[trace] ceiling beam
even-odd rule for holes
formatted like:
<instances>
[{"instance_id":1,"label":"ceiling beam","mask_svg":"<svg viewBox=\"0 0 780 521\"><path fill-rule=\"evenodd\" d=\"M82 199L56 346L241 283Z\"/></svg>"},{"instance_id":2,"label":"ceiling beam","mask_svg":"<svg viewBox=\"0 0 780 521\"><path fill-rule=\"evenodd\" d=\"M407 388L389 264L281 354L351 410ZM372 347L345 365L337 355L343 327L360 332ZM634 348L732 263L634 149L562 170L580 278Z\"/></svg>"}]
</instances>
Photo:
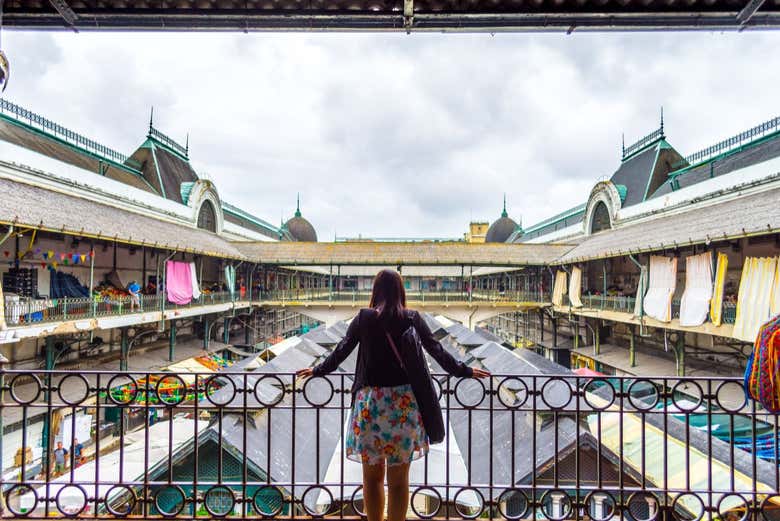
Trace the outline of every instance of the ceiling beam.
<instances>
[{"instance_id":1,"label":"ceiling beam","mask_svg":"<svg viewBox=\"0 0 780 521\"><path fill-rule=\"evenodd\" d=\"M750 0L745 7L741 10L737 16L737 22L741 25L745 25L761 7L764 4L765 0Z\"/></svg>"},{"instance_id":2,"label":"ceiling beam","mask_svg":"<svg viewBox=\"0 0 780 521\"><path fill-rule=\"evenodd\" d=\"M66 0L49 0L50 3L68 25L75 26L78 19L78 16L72 9L68 4Z\"/></svg>"}]
</instances>

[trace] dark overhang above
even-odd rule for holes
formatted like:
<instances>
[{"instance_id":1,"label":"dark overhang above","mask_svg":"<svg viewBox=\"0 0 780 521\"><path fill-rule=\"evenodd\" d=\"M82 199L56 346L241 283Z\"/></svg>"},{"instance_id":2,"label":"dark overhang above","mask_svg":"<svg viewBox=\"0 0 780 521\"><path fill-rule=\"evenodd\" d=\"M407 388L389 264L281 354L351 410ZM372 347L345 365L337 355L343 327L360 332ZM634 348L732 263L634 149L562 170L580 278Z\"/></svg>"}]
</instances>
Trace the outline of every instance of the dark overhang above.
<instances>
[{"instance_id":1,"label":"dark overhang above","mask_svg":"<svg viewBox=\"0 0 780 521\"><path fill-rule=\"evenodd\" d=\"M84 0L11 0L5 2L3 21L5 26L27 29L136 30L178 31L185 30L250 31L448 31L458 32L624 30L738 30L746 28L766 29L780 27L780 0L307 0L209 0L144 1L106 0L99 2Z\"/></svg>"}]
</instances>

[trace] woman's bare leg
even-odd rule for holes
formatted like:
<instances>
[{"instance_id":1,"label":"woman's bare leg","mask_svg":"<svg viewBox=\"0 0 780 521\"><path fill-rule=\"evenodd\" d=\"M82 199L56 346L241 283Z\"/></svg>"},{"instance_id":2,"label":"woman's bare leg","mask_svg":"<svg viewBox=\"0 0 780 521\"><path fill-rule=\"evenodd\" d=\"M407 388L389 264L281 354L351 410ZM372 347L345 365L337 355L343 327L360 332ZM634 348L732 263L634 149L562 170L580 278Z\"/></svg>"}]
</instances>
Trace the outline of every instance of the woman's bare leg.
<instances>
[{"instance_id":1,"label":"woman's bare leg","mask_svg":"<svg viewBox=\"0 0 780 521\"><path fill-rule=\"evenodd\" d=\"M410 463L388 466L387 470L388 492L388 521L402 521L406 519L409 505L409 475Z\"/></svg>"},{"instance_id":2,"label":"woman's bare leg","mask_svg":"<svg viewBox=\"0 0 780 521\"><path fill-rule=\"evenodd\" d=\"M384 464L371 465L363 463L363 486L364 508L368 521L382 521L384 516L384 505L385 501L384 492L384 480L385 468Z\"/></svg>"}]
</instances>

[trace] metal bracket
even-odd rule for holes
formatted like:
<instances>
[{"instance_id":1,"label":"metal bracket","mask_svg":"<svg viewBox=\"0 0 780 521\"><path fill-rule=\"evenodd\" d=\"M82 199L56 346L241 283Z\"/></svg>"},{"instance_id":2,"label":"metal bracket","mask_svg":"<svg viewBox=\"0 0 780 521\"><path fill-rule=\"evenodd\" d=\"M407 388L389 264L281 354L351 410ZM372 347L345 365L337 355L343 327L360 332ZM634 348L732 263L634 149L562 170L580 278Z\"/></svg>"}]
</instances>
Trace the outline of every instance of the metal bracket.
<instances>
[{"instance_id":1,"label":"metal bracket","mask_svg":"<svg viewBox=\"0 0 780 521\"><path fill-rule=\"evenodd\" d=\"M410 34L414 23L414 0L404 0L404 8L403 12L404 20L404 27L406 30L407 34Z\"/></svg>"},{"instance_id":2,"label":"metal bracket","mask_svg":"<svg viewBox=\"0 0 780 521\"><path fill-rule=\"evenodd\" d=\"M68 4L66 0L49 0L50 3L68 25L69 25L76 31L75 25L78 20L78 16L72 9Z\"/></svg>"}]
</instances>

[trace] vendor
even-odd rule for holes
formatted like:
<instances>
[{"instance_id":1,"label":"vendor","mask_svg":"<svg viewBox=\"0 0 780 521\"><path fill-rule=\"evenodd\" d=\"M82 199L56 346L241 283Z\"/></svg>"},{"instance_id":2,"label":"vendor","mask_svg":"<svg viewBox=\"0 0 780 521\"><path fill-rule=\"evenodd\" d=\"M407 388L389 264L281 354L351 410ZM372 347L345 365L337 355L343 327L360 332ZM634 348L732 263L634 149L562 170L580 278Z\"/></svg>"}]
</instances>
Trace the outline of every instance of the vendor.
<instances>
[{"instance_id":1,"label":"vendor","mask_svg":"<svg viewBox=\"0 0 780 521\"><path fill-rule=\"evenodd\" d=\"M134 279L128 286L128 291L130 295L131 307L131 313L137 306L140 311L140 291L141 289L138 283Z\"/></svg>"}]
</instances>

